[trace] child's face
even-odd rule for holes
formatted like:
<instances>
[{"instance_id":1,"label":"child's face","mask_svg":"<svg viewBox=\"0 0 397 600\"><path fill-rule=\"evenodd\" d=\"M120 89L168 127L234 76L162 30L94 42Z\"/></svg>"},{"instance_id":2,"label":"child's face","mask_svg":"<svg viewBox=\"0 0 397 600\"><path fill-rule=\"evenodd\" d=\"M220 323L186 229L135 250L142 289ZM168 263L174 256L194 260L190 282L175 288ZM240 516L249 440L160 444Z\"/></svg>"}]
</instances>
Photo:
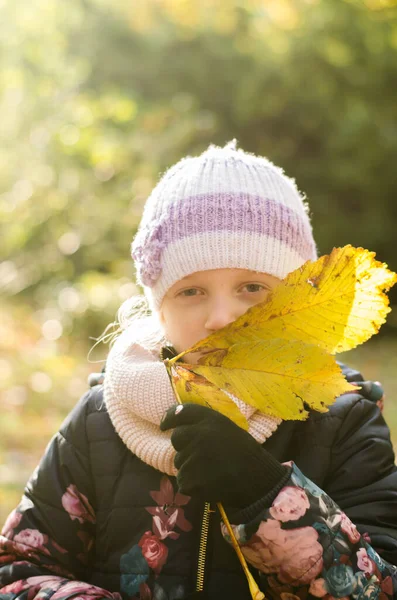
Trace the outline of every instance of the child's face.
<instances>
[{"instance_id":1,"label":"child's face","mask_svg":"<svg viewBox=\"0 0 397 600\"><path fill-rule=\"evenodd\" d=\"M160 316L167 338L179 353L213 332L222 328L235 320L252 306L265 300L269 292L279 283L279 279L268 274L242 269L229 269L225 268L198 272L189 275L177 282L169 289L164 298L161 307ZM194 362L194 356L185 355L184 360Z\"/></svg>"}]
</instances>

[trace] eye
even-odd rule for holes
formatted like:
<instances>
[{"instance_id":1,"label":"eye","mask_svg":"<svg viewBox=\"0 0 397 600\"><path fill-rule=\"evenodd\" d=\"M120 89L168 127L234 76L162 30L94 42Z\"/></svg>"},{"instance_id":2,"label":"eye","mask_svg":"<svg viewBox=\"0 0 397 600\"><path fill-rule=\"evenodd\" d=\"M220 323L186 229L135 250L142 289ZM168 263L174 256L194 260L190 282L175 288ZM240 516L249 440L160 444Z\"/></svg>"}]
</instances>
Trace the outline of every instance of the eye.
<instances>
[{"instance_id":1,"label":"eye","mask_svg":"<svg viewBox=\"0 0 397 600\"><path fill-rule=\"evenodd\" d=\"M196 288L188 288L181 291L177 294L177 296L184 297L193 297L198 295L202 292Z\"/></svg>"},{"instance_id":2,"label":"eye","mask_svg":"<svg viewBox=\"0 0 397 600\"><path fill-rule=\"evenodd\" d=\"M256 283L248 283L243 286L242 290L244 290L248 292L249 293L255 293L264 291L268 291L268 289L264 286L260 284Z\"/></svg>"}]
</instances>

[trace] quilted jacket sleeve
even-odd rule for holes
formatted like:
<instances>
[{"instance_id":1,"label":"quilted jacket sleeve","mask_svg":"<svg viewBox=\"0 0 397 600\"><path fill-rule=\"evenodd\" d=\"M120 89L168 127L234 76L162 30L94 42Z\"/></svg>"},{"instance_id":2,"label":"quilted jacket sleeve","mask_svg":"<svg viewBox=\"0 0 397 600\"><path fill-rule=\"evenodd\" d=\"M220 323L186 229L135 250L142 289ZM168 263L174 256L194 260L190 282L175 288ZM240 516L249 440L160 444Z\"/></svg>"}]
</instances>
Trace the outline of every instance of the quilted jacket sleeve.
<instances>
[{"instance_id":1,"label":"quilted jacket sleeve","mask_svg":"<svg viewBox=\"0 0 397 600\"><path fill-rule=\"evenodd\" d=\"M61 600L77 595L81 598L119 598L119 594L114 594L86 583L89 579L91 553L95 539L95 500L91 483L89 464L85 451L85 411L90 391L80 401L57 435L50 442L39 466L27 484L21 503L9 516L3 528L0 538L0 600L44 598L54 600ZM78 449L73 442L79 440Z\"/></svg>"},{"instance_id":2,"label":"quilted jacket sleeve","mask_svg":"<svg viewBox=\"0 0 397 600\"><path fill-rule=\"evenodd\" d=\"M388 429L375 403L358 397L342 418L333 443L331 467L325 492L315 485L293 464L290 479L278 494L270 507L260 506L260 502L245 512L252 518L233 528L246 560L266 576L268 595L281 598L306 595L322 598L380 599L397 598L397 569L385 557L396 560L397 556L397 476ZM227 532L223 530L224 537L228 539Z\"/></svg>"}]
</instances>

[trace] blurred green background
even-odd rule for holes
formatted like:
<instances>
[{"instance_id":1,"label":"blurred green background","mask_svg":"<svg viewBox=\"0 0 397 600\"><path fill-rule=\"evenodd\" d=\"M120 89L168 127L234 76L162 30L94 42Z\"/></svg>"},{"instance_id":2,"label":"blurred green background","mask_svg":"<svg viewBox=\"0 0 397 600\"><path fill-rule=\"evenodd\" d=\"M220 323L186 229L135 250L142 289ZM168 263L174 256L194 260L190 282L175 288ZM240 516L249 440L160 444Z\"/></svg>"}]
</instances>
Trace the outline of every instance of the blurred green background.
<instances>
[{"instance_id":1,"label":"blurred green background","mask_svg":"<svg viewBox=\"0 0 397 600\"><path fill-rule=\"evenodd\" d=\"M293 176L310 201L315 234L322 255L335 246L350 243L376 251L379 258L397 270L396 226L397 222L397 8L393 0L130 0L0 0L0 137L1 307L0 336L0 522L18 501L24 484L60 422L86 388L87 374L102 367L86 360L89 349L115 315L120 302L136 292L129 248L145 199L160 173L184 154L201 152L211 142L222 144L235 137L244 149L266 155ZM397 442L397 309L379 335L344 359L364 372L366 377L381 380L387 390L386 415ZM102 344L91 353L90 361L103 361L108 349ZM397 304L397 292L393 292L391 302Z\"/></svg>"}]
</instances>

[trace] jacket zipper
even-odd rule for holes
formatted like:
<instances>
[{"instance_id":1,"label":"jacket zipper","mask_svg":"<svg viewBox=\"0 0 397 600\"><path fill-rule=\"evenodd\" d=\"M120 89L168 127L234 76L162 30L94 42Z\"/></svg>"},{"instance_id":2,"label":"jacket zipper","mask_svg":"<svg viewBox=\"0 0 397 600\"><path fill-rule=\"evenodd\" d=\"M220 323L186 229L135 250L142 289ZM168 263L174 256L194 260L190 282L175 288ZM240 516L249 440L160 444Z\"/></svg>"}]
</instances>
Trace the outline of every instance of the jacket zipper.
<instances>
[{"instance_id":1,"label":"jacket zipper","mask_svg":"<svg viewBox=\"0 0 397 600\"><path fill-rule=\"evenodd\" d=\"M201 527L199 548L197 568L196 591L201 591L204 589L205 569L206 559L206 555L208 540L208 536L210 520L210 516L211 512L216 512L211 510L211 504L207 502L204 503L204 508Z\"/></svg>"}]
</instances>

